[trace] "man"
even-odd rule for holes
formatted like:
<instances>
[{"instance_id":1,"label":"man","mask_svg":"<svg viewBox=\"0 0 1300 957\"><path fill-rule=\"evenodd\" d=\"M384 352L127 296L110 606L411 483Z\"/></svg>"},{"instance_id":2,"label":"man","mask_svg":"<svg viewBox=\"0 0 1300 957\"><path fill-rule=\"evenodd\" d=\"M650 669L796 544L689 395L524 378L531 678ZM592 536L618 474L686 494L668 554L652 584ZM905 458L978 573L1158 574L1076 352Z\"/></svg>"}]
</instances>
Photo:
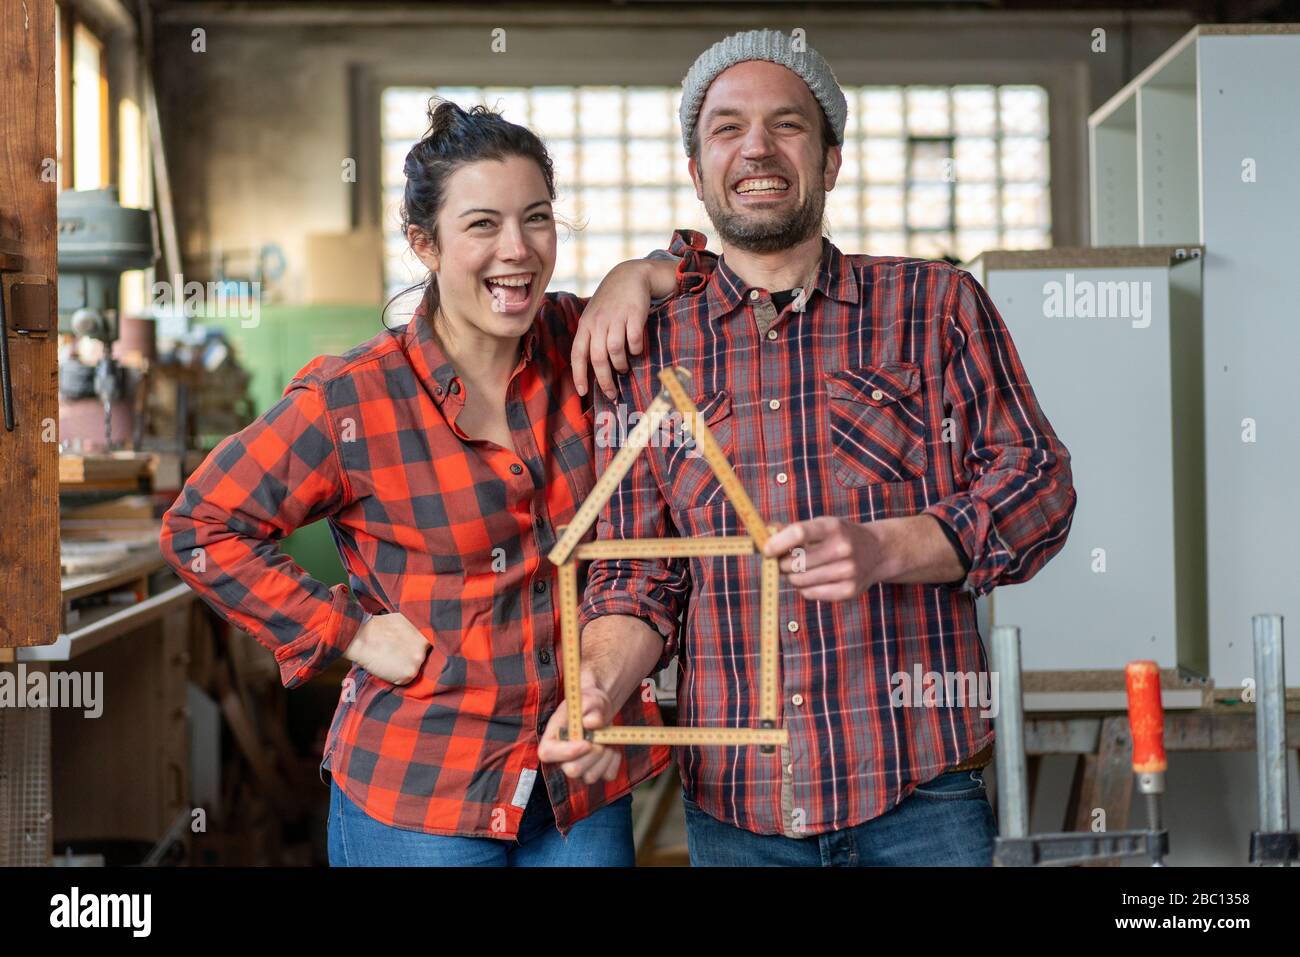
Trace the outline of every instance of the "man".
<instances>
[{"instance_id":1,"label":"man","mask_svg":"<svg viewBox=\"0 0 1300 957\"><path fill-rule=\"evenodd\" d=\"M961 865L990 863L995 826L979 770L991 758L991 724L990 678L976 622L974 598L996 586L1026 581L1063 546L1075 506L1068 455L1037 403L1006 329L985 291L965 272L942 262L843 254L820 234L824 202L840 168L847 103L824 59L774 31L755 31L726 38L699 57L684 81L681 118L691 177L721 240L723 256L712 264L697 233L678 234L674 247L685 271L701 271L695 291L658 310L646 326L646 350L619 381L620 401L644 410L657 390L657 371L670 364L691 372L690 392L766 521L781 526L764 553L781 558L781 721L791 741L772 755L753 747L693 747L679 752L691 858L696 865L805 864ZM679 724L753 727L758 716L758 592L754 558L593 562L581 612L585 727L602 727L649 673L679 657ZM619 487L596 527L600 539L744 534L707 465L692 449L651 444ZM618 748L558 740L562 708L547 727L543 759L564 762L565 773L594 781L618 768ZM611 406L597 397L597 426ZM605 465L617 450L600 441Z\"/></svg>"}]
</instances>

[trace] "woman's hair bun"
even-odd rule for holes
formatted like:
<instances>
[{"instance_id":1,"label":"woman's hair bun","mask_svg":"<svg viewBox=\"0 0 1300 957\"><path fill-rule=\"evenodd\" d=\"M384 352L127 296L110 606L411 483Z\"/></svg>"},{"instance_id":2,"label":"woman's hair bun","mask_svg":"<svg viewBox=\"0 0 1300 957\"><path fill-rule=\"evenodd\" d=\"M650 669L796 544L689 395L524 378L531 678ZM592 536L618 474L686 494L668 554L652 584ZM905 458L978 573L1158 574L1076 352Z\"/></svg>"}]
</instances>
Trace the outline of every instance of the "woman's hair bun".
<instances>
[{"instance_id":1,"label":"woman's hair bun","mask_svg":"<svg viewBox=\"0 0 1300 957\"><path fill-rule=\"evenodd\" d=\"M430 102L426 112L428 123L425 138L440 135L450 131L464 119L468 119L469 115L457 104L449 100L440 99L435 97Z\"/></svg>"}]
</instances>

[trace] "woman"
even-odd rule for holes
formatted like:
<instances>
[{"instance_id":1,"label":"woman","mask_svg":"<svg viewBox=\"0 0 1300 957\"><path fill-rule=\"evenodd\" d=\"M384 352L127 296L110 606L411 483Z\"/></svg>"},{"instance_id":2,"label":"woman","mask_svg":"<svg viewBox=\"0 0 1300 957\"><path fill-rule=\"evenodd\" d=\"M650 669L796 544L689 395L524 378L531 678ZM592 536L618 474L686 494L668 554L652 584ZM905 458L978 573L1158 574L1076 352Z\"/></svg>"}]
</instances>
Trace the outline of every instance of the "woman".
<instances>
[{"instance_id":1,"label":"woman","mask_svg":"<svg viewBox=\"0 0 1300 957\"><path fill-rule=\"evenodd\" d=\"M407 326L381 334L340 357L319 356L300 372L276 406L214 450L163 519L162 547L169 561L209 604L274 652L287 688L306 682L341 655L354 662L329 731L322 768L331 770L330 859L333 865L631 865L630 789L668 765L667 748L632 748L579 781L537 761L537 738L562 697L555 570L544 557L594 483L590 408L574 387L569 357L585 302L567 293L544 294L555 264L554 180L548 152L536 135L479 106L467 112L444 101L430 111L430 130L407 155L404 226L410 246L430 271L422 303ZM675 263L635 261L615 267L591 302L603 318L646 314L651 299L675 292ZM327 589L278 551L278 538L327 517L350 582ZM657 705L635 694L618 718L620 723L659 724Z\"/></svg>"}]
</instances>

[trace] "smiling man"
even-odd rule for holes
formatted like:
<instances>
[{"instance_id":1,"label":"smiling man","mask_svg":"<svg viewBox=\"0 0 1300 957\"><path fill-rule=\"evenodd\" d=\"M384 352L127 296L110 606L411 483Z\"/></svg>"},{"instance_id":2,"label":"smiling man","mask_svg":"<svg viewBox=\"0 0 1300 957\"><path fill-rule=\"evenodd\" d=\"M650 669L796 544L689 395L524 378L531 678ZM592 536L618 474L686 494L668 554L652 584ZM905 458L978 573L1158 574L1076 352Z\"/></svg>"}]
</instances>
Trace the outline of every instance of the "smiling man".
<instances>
[{"instance_id":1,"label":"smiling man","mask_svg":"<svg viewBox=\"0 0 1300 957\"><path fill-rule=\"evenodd\" d=\"M800 864L964 865L990 863L995 826L981 776L993 739L985 695L945 692L990 686L973 600L998 585L1027 581L1064 545L1075 505L1068 454L1039 407L1006 329L987 295L968 273L944 263L889 256L845 255L821 235L825 198L839 174L847 102L825 60L775 31L753 31L722 39L697 60L684 81L681 120L690 173L721 240L723 255L714 261L698 233L678 233L673 248L686 274L699 272L693 292L656 311L647 323L645 350L619 382L621 402L644 410L656 392L657 372L670 364L690 371L694 399L763 516L780 527L766 553L780 558L781 719L790 745L770 755L757 748L685 747L679 754L692 862L705 865ZM585 726L604 727L645 676L677 656L679 720L682 725L755 726L759 714L758 593L754 558L593 562L582 610ZM689 448L651 445L621 484L597 524L600 539L741 534L737 517L705 462ZM614 773L618 749L558 740L562 706L548 726L543 757L590 781ZM922 695L896 693L899 681L917 673L942 679Z\"/></svg>"}]
</instances>

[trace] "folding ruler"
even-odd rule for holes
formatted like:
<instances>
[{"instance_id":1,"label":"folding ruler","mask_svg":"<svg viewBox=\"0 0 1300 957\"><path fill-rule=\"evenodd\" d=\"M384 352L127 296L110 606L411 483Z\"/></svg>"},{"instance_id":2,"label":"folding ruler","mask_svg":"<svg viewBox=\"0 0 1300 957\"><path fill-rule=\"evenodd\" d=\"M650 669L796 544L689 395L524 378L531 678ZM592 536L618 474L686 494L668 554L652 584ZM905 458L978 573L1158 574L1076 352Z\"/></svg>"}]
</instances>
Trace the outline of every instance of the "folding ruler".
<instances>
[{"instance_id":1,"label":"folding ruler","mask_svg":"<svg viewBox=\"0 0 1300 957\"><path fill-rule=\"evenodd\" d=\"M548 557L559 569L562 650L567 723L563 736L572 741L582 737L599 744L760 745L766 754L788 743L787 730L777 727L778 615L779 564L776 558L761 558L760 624L760 714L757 728L612 726L593 730L583 730L580 679L581 662L578 627L577 561L602 558L693 557L760 555L771 533L682 384L690 375L681 369L665 368L659 374L662 388L560 536ZM610 540L586 543L580 542L673 406L682 415L684 428L693 437L748 534L744 536Z\"/></svg>"}]
</instances>

